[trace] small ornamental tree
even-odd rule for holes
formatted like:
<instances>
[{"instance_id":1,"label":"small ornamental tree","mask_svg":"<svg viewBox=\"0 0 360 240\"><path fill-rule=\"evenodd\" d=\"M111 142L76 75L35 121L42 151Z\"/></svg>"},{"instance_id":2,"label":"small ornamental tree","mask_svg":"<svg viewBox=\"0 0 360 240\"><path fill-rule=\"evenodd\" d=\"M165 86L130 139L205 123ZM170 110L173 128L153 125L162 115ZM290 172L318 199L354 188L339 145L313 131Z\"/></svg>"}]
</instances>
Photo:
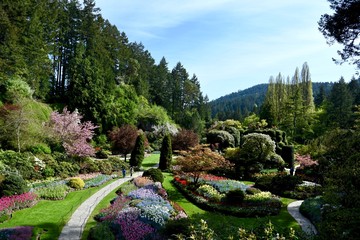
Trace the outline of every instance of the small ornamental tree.
<instances>
[{"instance_id":1,"label":"small ornamental tree","mask_svg":"<svg viewBox=\"0 0 360 240\"><path fill-rule=\"evenodd\" d=\"M77 110L71 113L65 106L62 113L57 112L53 112L50 117L49 125L52 131L52 135L57 141L61 142L66 152L70 156L76 156L80 157L93 156L95 155L95 151L89 142L92 138L94 134L94 129L98 128L89 121L82 123L81 122L82 117Z\"/></svg>"},{"instance_id":2,"label":"small ornamental tree","mask_svg":"<svg viewBox=\"0 0 360 240\"><path fill-rule=\"evenodd\" d=\"M124 125L119 128L117 127L112 130L109 135L112 145L112 149L113 153L118 153L123 154L126 162L126 155L132 152L133 149L135 145L136 139L138 135L138 132L136 127L132 125Z\"/></svg>"},{"instance_id":3,"label":"small ornamental tree","mask_svg":"<svg viewBox=\"0 0 360 240\"><path fill-rule=\"evenodd\" d=\"M164 170L170 169L172 158L172 152L171 137L168 133L163 139L160 156L159 165L159 169L163 171Z\"/></svg>"},{"instance_id":4,"label":"small ornamental tree","mask_svg":"<svg viewBox=\"0 0 360 240\"><path fill-rule=\"evenodd\" d=\"M180 151L181 156L176 159L176 165L179 166L179 173L185 173L193 177L195 186L198 182L201 174L214 169L219 168L230 168L231 164L222 156L218 153L213 151L206 145L197 145L196 147L192 148L188 151Z\"/></svg>"},{"instance_id":5,"label":"small ornamental tree","mask_svg":"<svg viewBox=\"0 0 360 240\"><path fill-rule=\"evenodd\" d=\"M176 135L172 137L172 149L175 150L187 150L191 148L191 147L195 147L199 142L199 138L197 134L194 131L185 129L181 129Z\"/></svg>"},{"instance_id":6,"label":"small ornamental tree","mask_svg":"<svg viewBox=\"0 0 360 240\"><path fill-rule=\"evenodd\" d=\"M133 151L131 152L130 165L131 166L137 167L140 168L142 163L144 159L145 147L145 138L144 134L141 134L137 137Z\"/></svg>"}]
</instances>

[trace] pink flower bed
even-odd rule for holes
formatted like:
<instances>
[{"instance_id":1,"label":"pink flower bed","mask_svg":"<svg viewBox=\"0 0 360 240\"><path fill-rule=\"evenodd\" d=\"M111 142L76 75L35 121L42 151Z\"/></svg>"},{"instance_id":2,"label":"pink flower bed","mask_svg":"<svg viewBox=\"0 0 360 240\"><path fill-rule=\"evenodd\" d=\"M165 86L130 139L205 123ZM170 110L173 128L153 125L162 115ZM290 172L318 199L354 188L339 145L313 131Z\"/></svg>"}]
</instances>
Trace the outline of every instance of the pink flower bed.
<instances>
[{"instance_id":1,"label":"pink flower bed","mask_svg":"<svg viewBox=\"0 0 360 240\"><path fill-rule=\"evenodd\" d=\"M4 197L0 198L0 215L6 214L10 214L15 210L31 207L31 206L35 205L37 199L37 195L34 193L29 192L23 194Z\"/></svg>"}]
</instances>

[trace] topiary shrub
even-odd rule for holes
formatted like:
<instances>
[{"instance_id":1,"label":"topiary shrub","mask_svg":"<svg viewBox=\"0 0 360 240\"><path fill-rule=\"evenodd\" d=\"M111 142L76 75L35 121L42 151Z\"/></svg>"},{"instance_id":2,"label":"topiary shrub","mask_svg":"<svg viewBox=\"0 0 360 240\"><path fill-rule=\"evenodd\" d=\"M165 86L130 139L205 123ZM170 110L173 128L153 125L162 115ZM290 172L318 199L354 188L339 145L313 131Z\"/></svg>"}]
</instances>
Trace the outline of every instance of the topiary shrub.
<instances>
[{"instance_id":1,"label":"topiary shrub","mask_svg":"<svg viewBox=\"0 0 360 240\"><path fill-rule=\"evenodd\" d=\"M163 139L160 156L159 165L159 169L163 171L166 170L170 169L172 158L172 148L171 141L171 137L168 133L168 135L165 135L165 137Z\"/></svg>"},{"instance_id":2,"label":"topiary shrub","mask_svg":"<svg viewBox=\"0 0 360 240\"><path fill-rule=\"evenodd\" d=\"M208 132L206 136L207 140L207 143L212 144L218 144L219 146L219 150L223 150L229 147L235 147L235 140L233 136L228 132L223 130L212 130Z\"/></svg>"},{"instance_id":3,"label":"topiary shrub","mask_svg":"<svg viewBox=\"0 0 360 240\"><path fill-rule=\"evenodd\" d=\"M131 166L137 167L140 168L142 163L144 159L145 149L145 135L143 134L141 134L137 137L133 151L131 152L130 165Z\"/></svg>"},{"instance_id":4,"label":"topiary shrub","mask_svg":"<svg viewBox=\"0 0 360 240\"><path fill-rule=\"evenodd\" d=\"M275 193L281 193L285 191L291 191L295 189L296 185L301 184L302 182L301 178L297 177L299 176L295 176L284 174L278 174L272 179L271 186L271 191Z\"/></svg>"},{"instance_id":5,"label":"topiary shrub","mask_svg":"<svg viewBox=\"0 0 360 240\"><path fill-rule=\"evenodd\" d=\"M68 183L68 186L72 187L70 188L79 189L83 189L85 185L85 183L81 178L77 177L70 179Z\"/></svg>"},{"instance_id":6,"label":"topiary shrub","mask_svg":"<svg viewBox=\"0 0 360 240\"><path fill-rule=\"evenodd\" d=\"M234 190L230 190L227 194L226 192L225 198L225 202L229 203L230 204L238 204L242 203L245 197L245 193L240 189L236 189Z\"/></svg>"},{"instance_id":7,"label":"topiary shrub","mask_svg":"<svg viewBox=\"0 0 360 240\"><path fill-rule=\"evenodd\" d=\"M7 173L1 178L3 179L0 184L0 197L6 196L17 195L22 194L30 190L22 176L15 173Z\"/></svg>"},{"instance_id":8,"label":"topiary shrub","mask_svg":"<svg viewBox=\"0 0 360 240\"><path fill-rule=\"evenodd\" d=\"M144 177L148 177L152 179L155 182L161 182L161 184L164 180L164 179L163 175L160 169L152 168L149 169L145 171L144 172L142 176Z\"/></svg>"}]
</instances>

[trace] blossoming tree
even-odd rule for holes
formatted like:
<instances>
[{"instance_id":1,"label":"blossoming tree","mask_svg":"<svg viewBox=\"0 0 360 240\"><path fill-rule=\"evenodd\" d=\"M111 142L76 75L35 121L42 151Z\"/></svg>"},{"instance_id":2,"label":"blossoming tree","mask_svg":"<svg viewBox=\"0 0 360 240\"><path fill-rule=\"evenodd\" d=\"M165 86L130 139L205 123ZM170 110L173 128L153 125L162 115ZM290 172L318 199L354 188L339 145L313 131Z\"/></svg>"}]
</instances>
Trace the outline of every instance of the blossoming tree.
<instances>
[{"instance_id":1,"label":"blossoming tree","mask_svg":"<svg viewBox=\"0 0 360 240\"><path fill-rule=\"evenodd\" d=\"M96 152L89 142L92 138L94 134L94 129L98 128L89 121L81 123L82 116L81 116L76 109L72 114L65 106L62 113L57 112L53 112L50 117L50 121L49 125L53 136L57 141L61 142L67 154L71 156L85 157L86 156L93 156Z\"/></svg>"}]
</instances>

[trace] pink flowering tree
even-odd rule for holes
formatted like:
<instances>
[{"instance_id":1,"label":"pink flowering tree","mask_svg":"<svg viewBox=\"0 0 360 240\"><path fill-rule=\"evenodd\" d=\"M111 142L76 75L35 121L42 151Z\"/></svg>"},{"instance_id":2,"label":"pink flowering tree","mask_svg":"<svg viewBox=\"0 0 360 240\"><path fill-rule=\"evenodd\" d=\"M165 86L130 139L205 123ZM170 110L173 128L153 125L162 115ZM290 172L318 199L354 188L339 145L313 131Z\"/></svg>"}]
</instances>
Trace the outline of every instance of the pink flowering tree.
<instances>
[{"instance_id":1,"label":"pink flowering tree","mask_svg":"<svg viewBox=\"0 0 360 240\"><path fill-rule=\"evenodd\" d=\"M93 156L95 153L95 149L91 146L90 141L94 135L94 131L97 127L89 121L82 123L81 121L82 117L77 110L71 113L65 106L62 113L56 112L56 111L51 114L49 126L51 128L54 139L61 142L67 154L71 156L80 156L78 157Z\"/></svg>"}]
</instances>

